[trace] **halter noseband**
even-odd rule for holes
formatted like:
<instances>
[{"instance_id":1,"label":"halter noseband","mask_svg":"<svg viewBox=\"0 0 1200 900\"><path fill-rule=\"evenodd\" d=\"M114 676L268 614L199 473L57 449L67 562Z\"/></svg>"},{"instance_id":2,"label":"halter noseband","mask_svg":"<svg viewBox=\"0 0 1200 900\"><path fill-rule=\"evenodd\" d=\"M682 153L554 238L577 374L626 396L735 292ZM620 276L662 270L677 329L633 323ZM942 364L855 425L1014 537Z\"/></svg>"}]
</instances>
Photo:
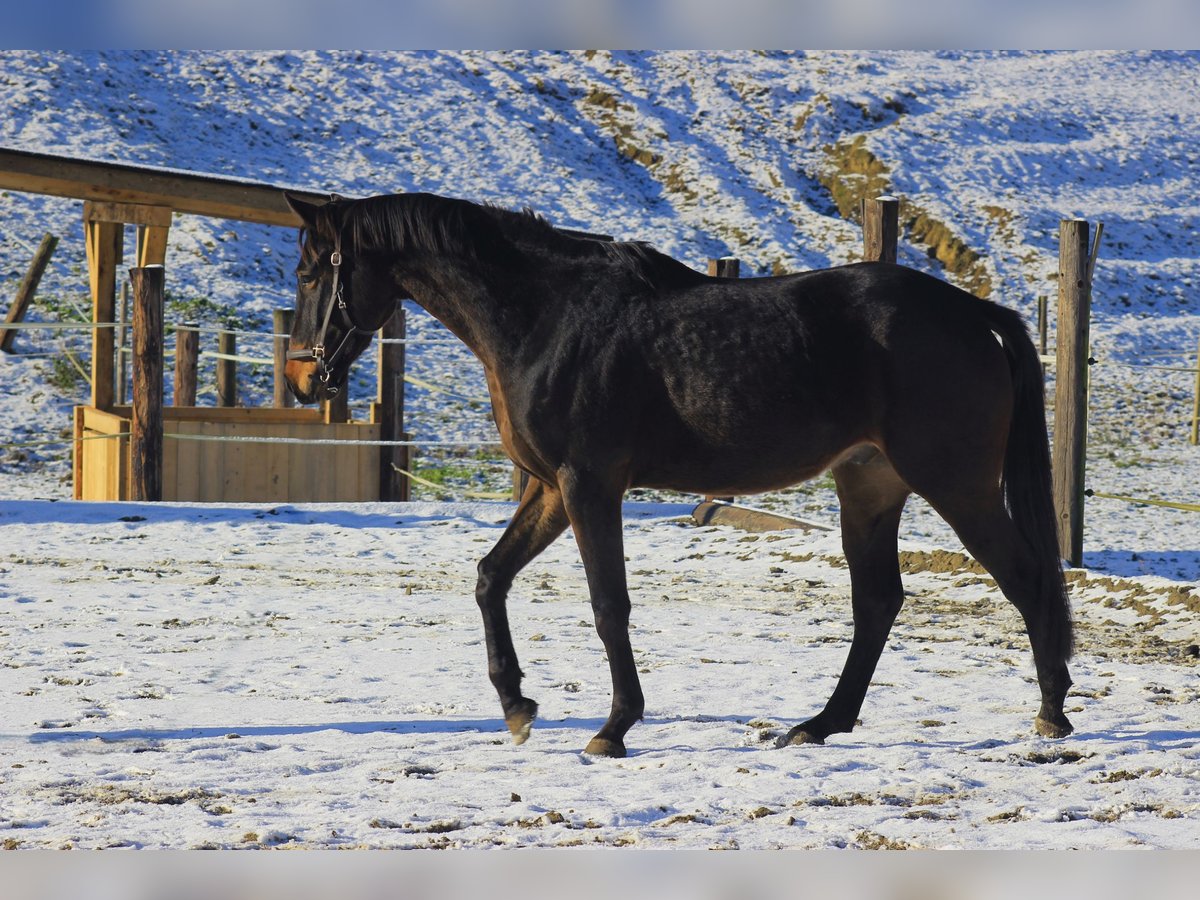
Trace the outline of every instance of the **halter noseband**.
<instances>
[{"instance_id":1,"label":"halter noseband","mask_svg":"<svg viewBox=\"0 0 1200 900\"><path fill-rule=\"evenodd\" d=\"M287 350L286 359L312 359L316 361L320 378L330 396L336 396L339 388L329 385L333 365L354 334L372 334L372 331L359 327L351 316L343 295L343 286L340 281L339 274L342 258L339 240L329 259L333 269L333 283L330 298L317 339L311 348L299 350ZM325 337L335 306L341 310L345 319L349 326L337 347L327 357L325 350Z\"/></svg>"}]
</instances>

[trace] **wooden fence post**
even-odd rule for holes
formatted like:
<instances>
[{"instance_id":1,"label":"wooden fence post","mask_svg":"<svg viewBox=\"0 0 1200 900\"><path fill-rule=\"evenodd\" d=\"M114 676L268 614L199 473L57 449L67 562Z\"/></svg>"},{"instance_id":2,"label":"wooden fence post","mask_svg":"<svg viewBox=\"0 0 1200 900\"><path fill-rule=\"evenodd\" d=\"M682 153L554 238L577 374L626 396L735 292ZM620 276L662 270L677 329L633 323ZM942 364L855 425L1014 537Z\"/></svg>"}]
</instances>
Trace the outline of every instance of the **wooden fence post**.
<instances>
[{"instance_id":1,"label":"wooden fence post","mask_svg":"<svg viewBox=\"0 0 1200 900\"><path fill-rule=\"evenodd\" d=\"M1190 442L1193 445L1200 444L1200 346L1198 346L1197 353L1196 374L1194 392L1194 398Z\"/></svg>"},{"instance_id":2,"label":"wooden fence post","mask_svg":"<svg viewBox=\"0 0 1200 900\"><path fill-rule=\"evenodd\" d=\"M176 347L173 406L196 406L199 335L197 323L187 322L176 330Z\"/></svg>"},{"instance_id":3,"label":"wooden fence post","mask_svg":"<svg viewBox=\"0 0 1200 900\"><path fill-rule=\"evenodd\" d=\"M131 283L126 279L121 287L117 321L115 358L116 362L116 379L115 400L117 404L124 404L129 393L128 359L130 352L129 344L130 304Z\"/></svg>"},{"instance_id":4,"label":"wooden fence post","mask_svg":"<svg viewBox=\"0 0 1200 900\"><path fill-rule=\"evenodd\" d=\"M1082 547L1086 450L1090 301L1088 238L1089 226L1087 220L1073 219L1060 222L1059 278L1054 435L1052 458L1054 503L1058 524L1060 555L1074 567L1082 565Z\"/></svg>"},{"instance_id":5,"label":"wooden fence post","mask_svg":"<svg viewBox=\"0 0 1200 900\"><path fill-rule=\"evenodd\" d=\"M350 420L348 405L349 385L349 378L346 383L334 397L321 401L325 424L345 423Z\"/></svg>"},{"instance_id":6,"label":"wooden fence post","mask_svg":"<svg viewBox=\"0 0 1200 900\"><path fill-rule=\"evenodd\" d=\"M162 500L163 484L163 319L164 271L162 266L150 266L129 269L133 298L132 387L130 498L137 501L158 501Z\"/></svg>"},{"instance_id":7,"label":"wooden fence post","mask_svg":"<svg viewBox=\"0 0 1200 900\"><path fill-rule=\"evenodd\" d=\"M862 204L863 236L864 244L864 261L897 262L898 234L898 216L899 200L891 196L883 196L873 199L863 199Z\"/></svg>"},{"instance_id":8,"label":"wooden fence post","mask_svg":"<svg viewBox=\"0 0 1200 900\"><path fill-rule=\"evenodd\" d=\"M1046 356L1048 345L1048 297L1044 295L1040 295L1037 299L1037 324L1039 353Z\"/></svg>"},{"instance_id":9,"label":"wooden fence post","mask_svg":"<svg viewBox=\"0 0 1200 900\"><path fill-rule=\"evenodd\" d=\"M709 258L707 268L708 276L715 277L735 278L740 277L740 260L734 257L723 257L719 258Z\"/></svg>"},{"instance_id":10,"label":"wooden fence post","mask_svg":"<svg viewBox=\"0 0 1200 900\"><path fill-rule=\"evenodd\" d=\"M513 470L513 479L512 500L519 503L527 487L531 477L528 473L514 465Z\"/></svg>"},{"instance_id":11,"label":"wooden fence post","mask_svg":"<svg viewBox=\"0 0 1200 900\"><path fill-rule=\"evenodd\" d=\"M273 329L275 336L273 340L273 361L274 388L273 405L277 408L291 408L294 404L295 400L287 384L285 376L286 354L289 344L289 336L294 320L294 309L278 309L273 311Z\"/></svg>"},{"instance_id":12,"label":"wooden fence post","mask_svg":"<svg viewBox=\"0 0 1200 900\"><path fill-rule=\"evenodd\" d=\"M45 234L21 283L6 316L5 323L10 324L22 321L28 305L32 300L50 259L56 248L59 239L50 233ZM0 328L0 350L10 353L17 330Z\"/></svg>"},{"instance_id":13,"label":"wooden fence post","mask_svg":"<svg viewBox=\"0 0 1200 900\"><path fill-rule=\"evenodd\" d=\"M115 319L116 270L123 258L123 227L116 223L93 220L91 204L86 202L84 212L86 245L94 324L107 327L95 327L92 332L91 405L97 409L110 410L114 404L114 358L115 336L111 324Z\"/></svg>"},{"instance_id":14,"label":"wooden fence post","mask_svg":"<svg viewBox=\"0 0 1200 900\"><path fill-rule=\"evenodd\" d=\"M217 398L219 407L235 407L237 403L237 362L232 359L218 358L216 363ZM228 357L236 356L236 336L232 331L223 330L218 333L218 353Z\"/></svg>"},{"instance_id":15,"label":"wooden fence post","mask_svg":"<svg viewBox=\"0 0 1200 900\"><path fill-rule=\"evenodd\" d=\"M404 441L410 439L404 429L405 370L406 360L405 345L401 343L384 343L393 340L404 341L406 334L406 312L400 304L381 330L378 354L378 374L377 399L372 411L372 421L380 425L380 439L386 441ZM379 500L387 502L410 500L410 481L396 469L410 470L410 447L380 447Z\"/></svg>"}]
</instances>

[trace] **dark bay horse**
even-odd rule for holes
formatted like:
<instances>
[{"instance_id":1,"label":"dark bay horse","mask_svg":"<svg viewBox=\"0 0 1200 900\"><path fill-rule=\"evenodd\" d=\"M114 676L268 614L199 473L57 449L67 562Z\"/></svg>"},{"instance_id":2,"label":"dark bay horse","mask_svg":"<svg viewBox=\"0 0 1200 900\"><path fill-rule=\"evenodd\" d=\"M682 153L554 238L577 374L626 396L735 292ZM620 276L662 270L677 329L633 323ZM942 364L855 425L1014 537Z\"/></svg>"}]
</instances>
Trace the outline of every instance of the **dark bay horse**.
<instances>
[{"instance_id":1,"label":"dark bay horse","mask_svg":"<svg viewBox=\"0 0 1200 900\"><path fill-rule=\"evenodd\" d=\"M518 213L422 193L313 204L287 197L302 222L297 304L286 378L298 399L309 403L335 389L401 298L411 297L463 340L483 364L502 443L515 464L533 476L504 535L479 564L476 597L483 619L490 677L516 743L527 738L538 706L524 695L506 610L506 596L517 573L570 526L584 562L595 624L607 654L613 685L611 713L585 752L623 757L625 734L643 714L644 702L628 634L630 608L622 546L621 502L626 489L639 486L718 495L742 495L782 488L832 469L840 501L844 550L851 577L854 635L841 678L822 712L791 729L779 744L822 743L829 734L851 731L903 595L896 548L901 509L912 491L929 500L1021 613L1030 638L1042 700L1034 725L1043 736L1062 737L1073 730L1063 711L1073 628L1055 539L1041 367L1019 315L917 271L891 264L863 263L793 275L736 280L707 277L640 243L607 242L570 236L528 211Z\"/></svg>"}]
</instances>

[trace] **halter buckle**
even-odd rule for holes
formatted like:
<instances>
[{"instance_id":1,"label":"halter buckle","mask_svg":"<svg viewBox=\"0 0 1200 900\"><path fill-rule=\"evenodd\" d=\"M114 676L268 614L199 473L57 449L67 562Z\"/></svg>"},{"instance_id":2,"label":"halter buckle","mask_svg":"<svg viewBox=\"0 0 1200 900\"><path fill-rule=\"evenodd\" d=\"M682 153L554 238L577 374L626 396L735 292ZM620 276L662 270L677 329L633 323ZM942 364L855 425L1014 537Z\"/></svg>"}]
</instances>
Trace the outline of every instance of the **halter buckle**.
<instances>
[{"instance_id":1,"label":"halter buckle","mask_svg":"<svg viewBox=\"0 0 1200 900\"><path fill-rule=\"evenodd\" d=\"M331 253L330 262L331 266L337 267L342 264L342 256L339 250L335 250Z\"/></svg>"}]
</instances>

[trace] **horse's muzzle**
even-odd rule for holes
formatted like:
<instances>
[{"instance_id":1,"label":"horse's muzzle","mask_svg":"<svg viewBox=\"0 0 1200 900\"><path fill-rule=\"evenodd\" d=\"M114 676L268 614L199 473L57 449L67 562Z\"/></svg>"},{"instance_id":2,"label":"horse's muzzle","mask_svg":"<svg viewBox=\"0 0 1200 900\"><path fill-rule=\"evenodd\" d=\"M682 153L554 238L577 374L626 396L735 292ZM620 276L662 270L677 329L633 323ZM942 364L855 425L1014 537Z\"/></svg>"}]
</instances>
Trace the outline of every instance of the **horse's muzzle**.
<instances>
[{"instance_id":1,"label":"horse's muzzle","mask_svg":"<svg viewBox=\"0 0 1200 900\"><path fill-rule=\"evenodd\" d=\"M313 360L303 360L291 359L286 362L284 372L286 380L293 394L300 403L307 404L316 402L321 393L322 384L320 380L317 362Z\"/></svg>"}]
</instances>

